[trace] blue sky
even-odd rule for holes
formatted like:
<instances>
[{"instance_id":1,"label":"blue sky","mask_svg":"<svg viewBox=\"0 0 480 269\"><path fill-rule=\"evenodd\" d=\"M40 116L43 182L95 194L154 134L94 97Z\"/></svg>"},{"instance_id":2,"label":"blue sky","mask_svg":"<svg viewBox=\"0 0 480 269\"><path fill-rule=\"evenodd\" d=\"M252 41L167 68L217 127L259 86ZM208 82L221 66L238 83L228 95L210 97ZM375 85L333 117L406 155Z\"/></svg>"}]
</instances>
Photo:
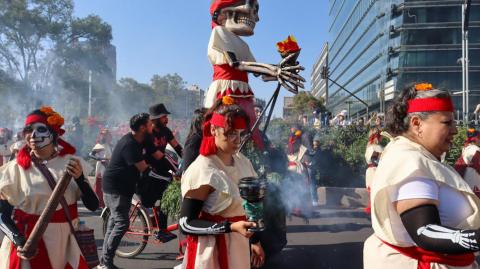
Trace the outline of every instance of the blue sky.
<instances>
[{"instance_id":1,"label":"blue sky","mask_svg":"<svg viewBox=\"0 0 480 269\"><path fill-rule=\"evenodd\" d=\"M174 1L160 0L75 0L75 16L82 17L92 14L98 15L113 27L113 43L117 49L117 78L130 77L147 84L154 74L178 73L189 84L196 84L207 91L212 75L212 68L206 56L207 46L211 31L209 10L210 0L178 0ZM277 63L281 59L274 44L291 34L295 36L302 50L299 60L306 69L302 75L307 79L306 88L310 89L310 76L312 68L328 35L328 2L324 0L305 0L299 1L269 0L260 2L260 20L255 29L255 35L244 39L249 45L258 62ZM257 97L268 100L272 94L276 85L272 82L266 83L250 75L251 86ZM281 116L283 97L290 94L283 90L274 115Z\"/></svg>"}]
</instances>

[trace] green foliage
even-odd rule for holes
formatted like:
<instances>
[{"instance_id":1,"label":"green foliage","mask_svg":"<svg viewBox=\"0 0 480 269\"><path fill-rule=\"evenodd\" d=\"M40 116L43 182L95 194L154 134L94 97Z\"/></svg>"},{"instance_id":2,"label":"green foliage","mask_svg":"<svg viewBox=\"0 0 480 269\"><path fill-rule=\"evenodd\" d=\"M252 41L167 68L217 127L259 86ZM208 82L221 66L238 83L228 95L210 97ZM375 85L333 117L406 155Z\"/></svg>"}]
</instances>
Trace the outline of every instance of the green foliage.
<instances>
[{"instance_id":1,"label":"green foliage","mask_svg":"<svg viewBox=\"0 0 480 269\"><path fill-rule=\"evenodd\" d=\"M181 185L179 181L174 180L168 187L164 193L162 199L161 204L161 208L164 213L170 217L176 220L177 220L180 214L181 204Z\"/></svg>"},{"instance_id":2,"label":"green foliage","mask_svg":"<svg viewBox=\"0 0 480 269\"><path fill-rule=\"evenodd\" d=\"M448 164L453 166L458 158L460 157L466 138L466 134L467 128L465 127L457 127L458 131L457 135L455 135L451 148L447 154L446 159L445 159Z\"/></svg>"},{"instance_id":3,"label":"green foliage","mask_svg":"<svg viewBox=\"0 0 480 269\"><path fill-rule=\"evenodd\" d=\"M287 123L284 119L280 118L273 118L270 123L267 131L267 135L273 144L276 146L285 148L288 142L288 140L290 132L291 124Z\"/></svg>"},{"instance_id":4,"label":"green foliage","mask_svg":"<svg viewBox=\"0 0 480 269\"><path fill-rule=\"evenodd\" d=\"M368 138L367 132L359 130L354 126L347 126L343 128L331 128L328 133L320 136L320 143L323 148L331 148L336 156L337 156L344 160L348 165L352 167L354 171L362 171L365 166L364 156Z\"/></svg>"},{"instance_id":5,"label":"green foliage","mask_svg":"<svg viewBox=\"0 0 480 269\"><path fill-rule=\"evenodd\" d=\"M324 102L324 100L319 100L312 96L310 93L306 92L301 92L294 96L293 103L296 115L308 114L312 114L312 112L318 109L322 110L320 111L325 111Z\"/></svg>"}]
</instances>

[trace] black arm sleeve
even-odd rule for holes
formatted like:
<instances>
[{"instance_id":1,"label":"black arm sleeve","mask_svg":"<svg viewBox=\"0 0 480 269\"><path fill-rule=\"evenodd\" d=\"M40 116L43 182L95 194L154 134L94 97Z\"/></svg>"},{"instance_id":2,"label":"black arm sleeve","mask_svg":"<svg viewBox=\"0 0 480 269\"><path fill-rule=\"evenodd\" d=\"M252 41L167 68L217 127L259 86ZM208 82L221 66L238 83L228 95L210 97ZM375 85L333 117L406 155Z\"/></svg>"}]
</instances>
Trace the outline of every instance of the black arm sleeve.
<instances>
[{"instance_id":1,"label":"black arm sleeve","mask_svg":"<svg viewBox=\"0 0 480 269\"><path fill-rule=\"evenodd\" d=\"M92 189L90 185L86 180L83 174L79 177L79 178L75 180L81 192L81 198L86 208L93 212L99 208L99 200L98 198Z\"/></svg>"},{"instance_id":2,"label":"black arm sleeve","mask_svg":"<svg viewBox=\"0 0 480 269\"><path fill-rule=\"evenodd\" d=\"M21 235L17 227L11 217L13 211L13 207L5 200L0 200L0 231L2 231L9 240L11 240L16 247L24 245L26 241L25 236Z\"/></svg>"},{"instance_id":3,"label":"black arm sleeve","mask_svg":"<svg viewBox=\"0 0 480 269\"><path fill-rule=\"evenodd\" d=\"M227 233L231 232L230 227L230 223L228 222L217 223L209 221L203 220L198 219L199 216L204 203L204 201L194 199L184 198L182 204L182 205L179 223L181 229L184 234L197 235L213 235Z\"/></svg>"},{"instance_id":4,"label":"black arm sleeve","mask_svg":"<svg viewBox=\"0 0 480 269\"><path fill-rule=\"evenodd\" d=\"M177 153L180 158L182 158L183 154L183 149L181 145L180 144L176 144L178 145L174 147L175 152Z\"/></svg>"},{"instance_id":5,"label":"black arm sleeve","mask_svg":"<svg viewBox=\"0 0 480 269\"><path fill-rule=\"evenodd\" d=\"M400 216L403 224L414 242L420 247L426 250L437 252L444 254L459 254L477 251L480 250L480 235L479 230L461 230L444 226L441 225L438 209L435 205L422 205L403 212Z\"/></svg>"}]
</instances>

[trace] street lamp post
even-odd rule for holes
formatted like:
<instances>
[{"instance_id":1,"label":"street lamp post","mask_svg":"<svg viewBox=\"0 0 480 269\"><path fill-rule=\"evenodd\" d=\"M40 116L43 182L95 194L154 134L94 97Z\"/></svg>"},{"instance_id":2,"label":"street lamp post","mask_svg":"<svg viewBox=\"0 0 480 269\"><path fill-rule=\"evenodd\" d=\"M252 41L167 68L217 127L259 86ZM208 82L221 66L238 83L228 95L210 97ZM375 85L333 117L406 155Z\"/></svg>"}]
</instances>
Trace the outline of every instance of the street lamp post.
<instances>
[{"instance_id":1,"label":"street lamp post","mask_svg":"<svg viewBox=\"0 0 480 269\"><path fill-rule=\"evenodd\" d=\"M469 16L470 10L471 0L465 0L461 7L462 9L462 111L463 123L467 125L469 118L469 45L468 34Z\"/></svg>"},{"instance_id":2,"label":"street lamp post","mask_svg":"<svg viewBox=\"0 0 480 269\"><path fill-rule=\"evenodd\" d=\"M92 72L93 71L89 70L88 85L89 85L88 92L88 117L91 117L92 111Z\"/></svg>"}]
</instances>

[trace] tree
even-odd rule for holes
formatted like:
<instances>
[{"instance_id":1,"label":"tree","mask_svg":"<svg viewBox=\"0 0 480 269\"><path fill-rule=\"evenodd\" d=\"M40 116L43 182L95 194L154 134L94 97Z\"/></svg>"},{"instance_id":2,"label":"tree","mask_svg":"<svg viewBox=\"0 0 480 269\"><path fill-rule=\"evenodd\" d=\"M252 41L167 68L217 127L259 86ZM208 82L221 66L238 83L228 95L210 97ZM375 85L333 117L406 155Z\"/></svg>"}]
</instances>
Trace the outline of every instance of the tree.
<instances>
[{"instance_id":1,"label":"tree","mask_svg":"<svg viewBox=\"0 0 480 269\"><path fill-rule=\"evenodd\" d=\"M294 114L295 113L298 115L308 114L312 114L314 110L315 111L319 110L321 111L325 111L324 102L323 98L322 100L317 99L307 92L301 92L294 96L293 103L295 110Z\"/></svg>"},{"instance_id":2,"label":"tree","mask_svg":"<svg viewBox=\"0 0 480 269\"><path fill-rule=\"evenodd\" d=\"M26 85L31 86L30 76L35 72L39 71L40 58L44 56L47 50L53 48L56 39L64 33L71 18L73 10L73 2L70 0L17 0L15 1L4 1L0 2L0 64L5 67L8 73L14 75L22 80Z\"/></svg>"}]
</instances>

